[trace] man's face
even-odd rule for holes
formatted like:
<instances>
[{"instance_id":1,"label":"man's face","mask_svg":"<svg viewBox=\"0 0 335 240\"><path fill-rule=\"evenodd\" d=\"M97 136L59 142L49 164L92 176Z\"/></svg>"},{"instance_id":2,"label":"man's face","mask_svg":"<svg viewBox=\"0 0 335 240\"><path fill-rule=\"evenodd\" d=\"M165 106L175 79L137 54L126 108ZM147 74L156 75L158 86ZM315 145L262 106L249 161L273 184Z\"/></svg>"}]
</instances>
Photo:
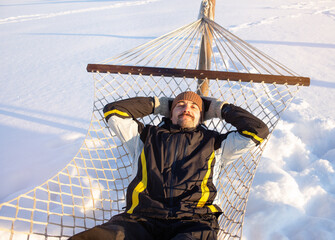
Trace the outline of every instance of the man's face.
<instances>
[{"instance_id":1,"label":"man's face","mask_svg":"<svg viewBox=\"0 0 335 240\"><path fill-rule=\"evenodd\" d=\"M183 100L178 102L172 111L172 118L171 116L172 123L180 126L183 128L193 128L197 126L199 124L200 120L200 110L198 106L194 103L191 101L185 100Z\"/></svg>"}]
</instances>

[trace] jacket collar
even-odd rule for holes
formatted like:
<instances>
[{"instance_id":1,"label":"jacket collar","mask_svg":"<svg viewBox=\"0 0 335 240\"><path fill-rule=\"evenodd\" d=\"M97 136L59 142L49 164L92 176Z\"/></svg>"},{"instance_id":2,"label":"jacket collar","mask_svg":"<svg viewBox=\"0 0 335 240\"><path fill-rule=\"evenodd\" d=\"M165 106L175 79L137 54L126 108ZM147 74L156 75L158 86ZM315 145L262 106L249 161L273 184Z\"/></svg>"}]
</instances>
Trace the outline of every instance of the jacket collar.
<instances>
[{"instance_id":1,"label":"jacket collar","mask_svg":"<svg viewBox=\"0 0 335 240\"><path fill-rule=\"evenodd\" d=\"M173 133L180 132L194 132L203 128L207 129L206 128L203 124L199 124L197 127L191 128L183 128L180 126L172 123L171 119L169 118L163 117L162 121L158 126L166 129Z\"/></svg>"}]
</instances>

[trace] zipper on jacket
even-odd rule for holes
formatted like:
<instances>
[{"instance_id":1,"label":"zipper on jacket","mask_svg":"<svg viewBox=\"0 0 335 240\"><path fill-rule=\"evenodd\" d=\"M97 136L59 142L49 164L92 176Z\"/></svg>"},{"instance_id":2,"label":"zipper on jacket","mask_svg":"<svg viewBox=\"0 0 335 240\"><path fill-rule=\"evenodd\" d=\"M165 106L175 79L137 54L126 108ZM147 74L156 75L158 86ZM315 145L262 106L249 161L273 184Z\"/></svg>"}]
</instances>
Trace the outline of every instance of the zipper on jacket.
<instances>
[{"instance_id":1,"label":"zipper on jacket","mask_svg":"<svg viewBox=\"0 0 335 240\"><path fill-rule=\"evenodd\" d=\"M180 150L180 146L184 147L184 149L182 157L180 160L183 164L184 163L186 154L187 152L187 147L190 143L190 141L186 135L181 136L181 134L185 134L182 132L178 134L178 135L176 143L176 150L171 168L170 190L170 197L169 202L172 209L169 214L170 216L174 216L175 215L175 211L173 207L174 205L173 198L174 200L173 191L174 193L173 178L174 176L177 163L179 148ZM180 143L182 141L180 141L182 137L186 138L182 146Z\"/></svg>"}]
</instances>

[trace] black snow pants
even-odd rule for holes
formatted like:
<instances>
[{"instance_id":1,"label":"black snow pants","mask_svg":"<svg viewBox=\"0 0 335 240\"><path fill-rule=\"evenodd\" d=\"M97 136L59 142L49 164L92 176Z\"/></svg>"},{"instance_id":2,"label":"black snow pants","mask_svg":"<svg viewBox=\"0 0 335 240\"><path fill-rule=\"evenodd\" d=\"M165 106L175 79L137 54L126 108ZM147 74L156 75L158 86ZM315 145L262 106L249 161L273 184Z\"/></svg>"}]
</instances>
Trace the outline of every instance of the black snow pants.
<instances>
[{"instance_id":1,"label":"black snow pants","mask_svg":"<svg viewBox=\"0 0 335 240\"><path fill-rule=\"evenodd\" d=\"M135 216L126 213L122 213L111 218L109 222L92 228L88 230L75 235L69 239L72 240L157 240L155 239L164 240L216 240L219 227L216 217L212 216L204 218L186 219L159 219Z\"/></svg>"}]
</instances>

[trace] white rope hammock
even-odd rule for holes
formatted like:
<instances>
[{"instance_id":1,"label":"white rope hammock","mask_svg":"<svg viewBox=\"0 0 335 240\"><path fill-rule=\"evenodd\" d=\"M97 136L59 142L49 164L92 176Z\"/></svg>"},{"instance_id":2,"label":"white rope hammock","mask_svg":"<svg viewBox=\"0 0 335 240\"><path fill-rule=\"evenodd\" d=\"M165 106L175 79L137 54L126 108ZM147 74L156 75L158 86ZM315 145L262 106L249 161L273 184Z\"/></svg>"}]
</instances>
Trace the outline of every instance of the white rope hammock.
<instances>
[{"instance_id":1,"label":"white rope hammock","mask_svg":"<svg viewBox=\"0 0 335 240\"><path fill-rule=\"evenodd\" d=\"M107 103L131 97L142 96L173 97L186 90L201 92L204 78L208 84L208 95L243 107L264 121L272 133L281 115L302 85L309 85L309 79L300 77L291 70L253 47L214 22L205 17L186 26L126 52L101 64L90 64L87 69L94 72L93 77L95 81L95 99L91 122L85 141L76 155L64 169L44 183L28 192L0 205L0 239L66 239L74 234L107 221L114 215L121 212L125 204L125 196L131 172L131 159L122 143L107 126L104 120L102 109ZM267 140L257 148L245 154L231 165L223 166L219 179L217 200L224 212L219 221L220 226L219 239L241 239L243 222L248 196L255 172ZM209 128L223 133L234 128L230 125L216 119L206 122ZM205 45L210 53L211 58L206 60L207 71L196 70L201 63L201 52ZM150 115L141 120L141 122L157 124L161 121L160 116ZM184 69L181 74L179 69Z\"/></svg>"}]
</instances>

